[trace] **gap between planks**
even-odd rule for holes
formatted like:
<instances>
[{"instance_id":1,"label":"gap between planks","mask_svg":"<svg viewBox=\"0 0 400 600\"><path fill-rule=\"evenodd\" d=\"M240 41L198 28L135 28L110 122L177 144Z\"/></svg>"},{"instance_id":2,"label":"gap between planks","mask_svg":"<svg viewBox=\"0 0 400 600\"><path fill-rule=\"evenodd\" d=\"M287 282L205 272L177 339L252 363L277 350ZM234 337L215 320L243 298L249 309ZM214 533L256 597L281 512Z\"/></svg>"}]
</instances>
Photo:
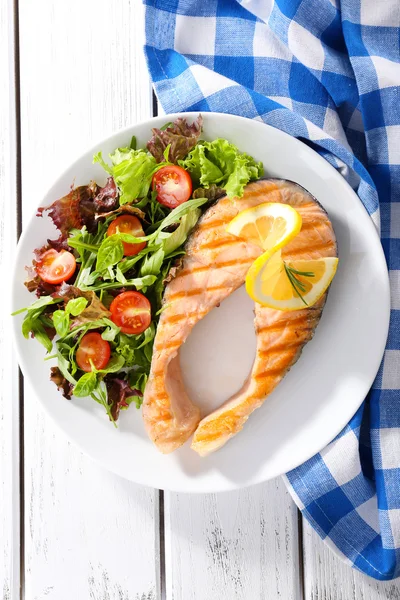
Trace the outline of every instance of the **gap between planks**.
<instances>
[{"instance_id":1,"label":"gap between planks","mask_svg":"<svg viewBox=\"0 0 400 600\"><path fill-rule=\"evenodd\" d=\"M25 527L24 523L25 507L25 484L24 473L25 467L24 444L24 382L22 372L18 366L18 395L19 419L18 436L19 458L19 578L20 600L25 599ZM15 116L16 138L16 233L18 242L22 232L22 185L21 162L21 110L20 87L20 57L19 34L19 0L14 0L14 58L15 80Z\"/></svg>"}]
</instances>

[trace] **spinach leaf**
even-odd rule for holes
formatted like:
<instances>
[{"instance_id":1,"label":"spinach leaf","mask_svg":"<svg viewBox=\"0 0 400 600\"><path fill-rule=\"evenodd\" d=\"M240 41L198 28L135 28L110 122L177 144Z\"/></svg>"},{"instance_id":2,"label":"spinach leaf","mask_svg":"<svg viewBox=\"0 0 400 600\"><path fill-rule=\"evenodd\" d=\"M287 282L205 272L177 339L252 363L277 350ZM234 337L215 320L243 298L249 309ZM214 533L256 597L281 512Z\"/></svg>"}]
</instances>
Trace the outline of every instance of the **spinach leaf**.
<instances>
[{"instance_id":1,"label":"spinach leaf","mask_svg":"<svg viewBox=\"0 0 400 600\"><path fill-rule=\"evenodd\" d=\"M114 373L119 371L124 367L125 361L124 357L121 355L116 355L112 356L109 362L105 368L97 371L98 373L105 374L110 373Z\"/></svg>"},{"instance_id":2,"label":"spinach leaf","mask_svg":"<svg viewBox=\"0 0 400 600\"><path fill-rule=\"evenodd\" d=\"M57 333L60 337L64 337L68 333L69 329L70 323L69 313L63 310L56 310L53 314L53 324L55 328Z\"/></svg>"},{"instance_id":3,"label":"spinach leaf","mask_svg":"<svg viewBox=\"0 0 400 600\"><path fill-rule=\"evenodd\" d=\"M66 313L76 317L77 316L83 312L83 311L86 307L88 303L87 299L83 297L73 299L69 300L66 306L65 311Z\"/></svg>"},{"instance_id":4,"label":"spinach leaf","mask_svg":"<svg viewBox=\"0 0 400 600\"><path fill-rule=\"evenodd\" d=\"M97 386L97 376L95 372L89 372L91 373L86 373L82 376L80 378L77 382L74 388L73 393L76 397L83 397L90 396Z\"/></svg>"},{"instance_id":5,"label":"spinach leaf","mask_svg":"<svg viewBox=\"0 0 400 600\"><path fill-rule=\"evenodd\" d=\"M113 266L118 263L122 259L124 254L122 241L120 239L118 234L112 235L104 239L98 251L97 257L96 268L97 271L102 272L109 268L107 267Z\"/></svg>"}]
</instances>

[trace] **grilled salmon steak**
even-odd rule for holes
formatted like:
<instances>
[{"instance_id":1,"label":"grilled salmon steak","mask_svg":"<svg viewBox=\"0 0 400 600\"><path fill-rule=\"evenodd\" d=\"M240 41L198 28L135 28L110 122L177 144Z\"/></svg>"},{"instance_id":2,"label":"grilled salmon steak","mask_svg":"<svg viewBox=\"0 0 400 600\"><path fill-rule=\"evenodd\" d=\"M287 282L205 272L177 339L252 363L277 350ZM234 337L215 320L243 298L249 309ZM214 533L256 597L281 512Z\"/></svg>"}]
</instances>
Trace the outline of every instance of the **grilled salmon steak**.
<instances>
[{"instance_id":1,"label":"grilled salmon steak","mask_svg":"<svg viewBox=\"0 0 400 600\"><path fill-rule=\"evenodd\" d=\"M282 251L283 260L298 260L337 256L337 249L335 235L327 214L314 198L297 184L282 180L261 180L248 185L241 199L222 198L204 213L187 243L185 257L179 270L165 288L164 309L161 315L155 338L151 370L144 396L143 415L145 426L150 438L162 452L169 453L178 448L194 433L192 448L203 456L219 448L241 429L251 413L261 405L297 360L303 347L312 337L321 315L326 295L312 307L292 312L278 311L256 304L255 323L257 338L256 356L252 370L242 389L220 407L200 421L200 410L189 398L184 388L179 359L179 350L197 322L244 283L248 269L262 251L259 247L226 232L226 226L241 211L266 202L280 202L289 204L299 212L302 218L302 230Z\"/></svg>"}]
</instances>

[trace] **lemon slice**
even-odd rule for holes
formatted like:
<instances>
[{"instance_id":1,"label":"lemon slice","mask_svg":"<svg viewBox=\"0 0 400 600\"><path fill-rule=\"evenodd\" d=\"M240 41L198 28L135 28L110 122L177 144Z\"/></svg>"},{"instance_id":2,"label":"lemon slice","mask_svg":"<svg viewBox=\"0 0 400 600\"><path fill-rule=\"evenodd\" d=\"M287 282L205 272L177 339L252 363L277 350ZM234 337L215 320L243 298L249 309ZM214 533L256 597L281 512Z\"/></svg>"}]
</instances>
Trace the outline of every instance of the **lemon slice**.
<instances>
[{"instance_id":1,"label":"lemon slice","mask_svg":"<svg viewBox=\"0 0 400 600\"><path fill-rule=\"evenodd\" d=\"M227 232L252 243L267 251L274 252L285 245L299 233L302 225L302 220L300 214L288 204L278 203L265 203L241 212L227 225Z\"/></svg>"},{"instance_id":2,"label":"lemon slice","mask_svg":"<svg viewBox=\"0 0 400 600\"><path fill-rule=\"evenodd\" d=\"M313 306L321 297L329 286L336 272L339 259L332 257L310 260L282 261L281 250L273 254L266 252L257 259L249 269L246 279L246 289L251 298L256 302L264 306L285 311L299 310Z\"/></svg>"}]
</instances>

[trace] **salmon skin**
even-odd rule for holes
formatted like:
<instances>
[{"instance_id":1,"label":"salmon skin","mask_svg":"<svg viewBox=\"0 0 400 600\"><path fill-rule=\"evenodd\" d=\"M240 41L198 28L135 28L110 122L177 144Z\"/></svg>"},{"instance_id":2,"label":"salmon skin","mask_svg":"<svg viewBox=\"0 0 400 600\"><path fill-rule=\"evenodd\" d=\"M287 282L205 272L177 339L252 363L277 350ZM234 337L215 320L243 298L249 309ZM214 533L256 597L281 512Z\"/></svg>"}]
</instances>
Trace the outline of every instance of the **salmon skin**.
<instances>
[{"instance_id":1,"label":"salmon skin","mask_svg":"<svg viewBox=\"0 0 400 600\"><path fill-rule=\"evenodd\" d=\"M312 337L323 310L326 294L313 307L293 312L278 311L255 304L255 326L257 341L256 356L251 372L242 388L218 409L200 421L200 410L190 399L184 387L179 358L179 350L196 324L215 307L243 284L249 267L262 252L260 248L226 232L226 226L239 212L266 202L280 202L289 204L299 212L302 218L302 230L281 252L284 260L298 260L337 256L336 238L327 214L315 199L303 188L290 181L271 179L248 184L241 199L222 198L204 213L186 244L186 254L179 269L172 280L166 285L161 315L155 339L150 375L145 391L143 405L143 418L148 435L162 453L169 453L181 446L194 433L192 448L203 457L221 447L241 429L252 412L261 405L297 360L303 347Z\"/></svg>"}]
</instances>

